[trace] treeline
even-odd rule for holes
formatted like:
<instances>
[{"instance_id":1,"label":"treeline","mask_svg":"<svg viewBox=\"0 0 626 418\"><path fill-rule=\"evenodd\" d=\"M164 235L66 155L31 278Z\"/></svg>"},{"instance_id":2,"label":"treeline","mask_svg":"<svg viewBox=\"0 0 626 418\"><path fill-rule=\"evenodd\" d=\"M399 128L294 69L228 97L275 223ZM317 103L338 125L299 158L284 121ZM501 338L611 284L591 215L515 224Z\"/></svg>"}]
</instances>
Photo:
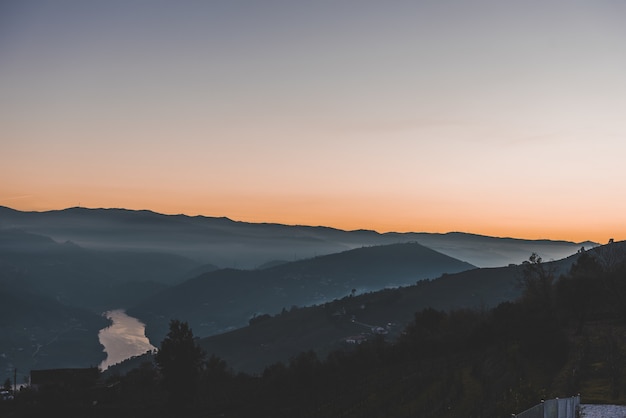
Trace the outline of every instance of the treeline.
<instances>
[{"instance_id":1,"label":"treeline","mask_svg":"<svg viewBox=\"0 0 626 418\"><path fill-rule=\"evenodd\" d=\"M504 303L491 310L460 310L449 312L426 309L419 312L397 341L387 342L382 336L358 345L351 351L335 351L322 360L313 352L304 352L287 362L271 365L260 375L236 374L222 359L201 352L186 322L173 321L154 363L147 363L123 376L113 376L92 392L73 398L46 398L43 392L16 399L12 410L15 417L61 408L67 416L108 416L341 417L503 417L520 412L543 399L581 394L584 402L626 403L626 306L623 302L626 291L626 264L621 259L582 251L568 274L558 277L534 253L525 265L520 281L524 295L517 301Z\"/></svg>"}]
</instances>

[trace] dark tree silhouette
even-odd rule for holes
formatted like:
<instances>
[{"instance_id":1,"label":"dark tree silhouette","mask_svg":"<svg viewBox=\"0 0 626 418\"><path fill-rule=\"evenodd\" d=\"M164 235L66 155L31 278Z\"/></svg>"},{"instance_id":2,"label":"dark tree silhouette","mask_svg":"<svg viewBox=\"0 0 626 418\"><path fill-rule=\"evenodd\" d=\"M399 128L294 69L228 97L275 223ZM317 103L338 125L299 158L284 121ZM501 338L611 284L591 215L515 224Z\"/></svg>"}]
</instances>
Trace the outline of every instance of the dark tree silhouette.
<instances>
[{"instance_id":1,"label":"dark tree silhouette","mask_svg":"<svg viewBox=\"0 0 626 418\"><path fill-rule=\"evenodd\" d=\"M607 302L601 292L601 285L604 281L604 272L597 260L586 252L582 252L571 268L569 274L560 278L556 285L557 296L561 306L569 315L573 316L577 323L577 334L581 333L585 322L590 312L600 309Z\"/></svg>"},{"instance_id":2,"label":"dark tree silhouette","mask_svg":"<svg viewBox=\"0 0 626 418\"><path fill-rule=\"evenodd\" d=\"M551 311L553 306L553 284L555 277L554 269L543 264L542 259L538 254L532 253L528 261L523 262L524 268L519 283L523 290L523 297L529 302L534 302L540 304L546 311Z\"/></svg>"},{"instance_id":3,"label":"dark tree silhouette","mask_svg":"<svg viewBox=\"0 0 626 418\"><path fill-rule=\"evenodd\" d=\"M171 319L169 332L163 341L155 357L156 362L161 372L164 386L169 393L172 403L179 404L189 403L193 400L197 390L199 378L205 355L203 351L196 343L191 329L187 323Z\"/></svg>"}]
</instances>

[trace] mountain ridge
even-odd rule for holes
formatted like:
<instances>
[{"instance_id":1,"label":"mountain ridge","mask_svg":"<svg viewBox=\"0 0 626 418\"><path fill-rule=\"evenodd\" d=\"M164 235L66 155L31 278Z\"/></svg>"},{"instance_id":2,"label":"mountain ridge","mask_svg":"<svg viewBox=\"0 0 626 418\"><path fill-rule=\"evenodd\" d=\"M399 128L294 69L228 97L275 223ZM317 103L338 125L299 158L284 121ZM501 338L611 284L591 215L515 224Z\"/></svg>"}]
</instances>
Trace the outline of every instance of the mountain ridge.
<instances>
[{"instance_id":1,"label":"mountain ridge","mask_svg":"<svg viewBox=\"0 0 626 418\"><path fill-rule=\"evenodd\" d=\"M23 212L0 205L0 230L11 227L48 236L60 242L70 241L87 248L109 248L138 249L156 252L172 252L205 263L210 263L221 267L254 268L271 260L289 260L310 258L319 255L335 253L364 246L380 245L414 241L448 255L480 267L494 267L523 262L532 251L538 253L545 259L559 259L576 252L581 246L590 247L598 245L589 241L578 243L561 240L529 240L507 237L497 237L461 232L434 233L414 232L390 232L380 233L374 230L360 229L348 231L326 226L288 225L276 223L255 223L233 220L226 217L209 217L202 215L168 215L148 210L112 209L94 209L78 207L42 212Z\"/></svg>"}]
</instances>

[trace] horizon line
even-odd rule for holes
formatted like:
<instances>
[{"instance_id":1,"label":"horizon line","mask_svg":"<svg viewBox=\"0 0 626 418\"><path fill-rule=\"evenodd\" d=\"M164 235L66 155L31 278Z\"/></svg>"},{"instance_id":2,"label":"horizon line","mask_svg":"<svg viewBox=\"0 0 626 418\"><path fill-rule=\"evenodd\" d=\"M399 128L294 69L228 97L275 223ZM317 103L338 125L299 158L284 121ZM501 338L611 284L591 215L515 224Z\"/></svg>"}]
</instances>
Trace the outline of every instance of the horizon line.
<instances>
[{"instance_id":1,"label":"horizon line","mask_svg":"<svg viewBox=\"0 0 626 418\"><path fill-rule=\"evenodd\" d=\"M506 235L489 235L482 233L473 232L458 230L451 230L446 232L421 230L423 231L413 230L402 231L394 230L381 231L371 228L365 228L347 229L335 226L321 224L287 223L264 221L253 221L240 219L236 219L226 216L218 216L202 214L191 214L180 212L173 213L160 212L156 210L147 208L139 209L134 209L123 207L91 207L83 206L79 205L66 207L59 209L27 210L18 209L4 205L0 205L2 207L19 212L26 213L36 213L59 212L73 209L98 210L115 210L133 212L147 212L162 216L184 216L190 218L223 219L236 223L242 223L256 225L273 225L289 227L318 228L326 228L346 232L372 232L380 235L391 234L427 234L438 235L461 234L489 238L516 240L525 241L545 241L583 244L590 243L588 244L602 245L601 243L588 239L581 241L575 241L563 239L543 238L524 238Z\"/></svg>"}]
</instances>

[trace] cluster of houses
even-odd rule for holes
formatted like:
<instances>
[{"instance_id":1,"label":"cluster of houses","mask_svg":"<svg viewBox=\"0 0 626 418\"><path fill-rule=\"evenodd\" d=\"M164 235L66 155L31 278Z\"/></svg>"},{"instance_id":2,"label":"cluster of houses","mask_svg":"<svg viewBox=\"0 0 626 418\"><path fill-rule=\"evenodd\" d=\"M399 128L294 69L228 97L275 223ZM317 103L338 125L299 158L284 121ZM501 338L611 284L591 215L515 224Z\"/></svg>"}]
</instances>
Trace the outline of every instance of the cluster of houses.
<instances>
[{"instance_id":1,"label":"cluster of houses","mask_svg":"<svg viewBox=\"0 0 626 418\"><path fill-rule=\"evenodd\" d=\"M389 333L389 329L394 325L390 323L386 327L374 326L370 328L371 333L362 333L358 335L349 336L343 339L345 343L352 344L360 344L368 340L368 335L386 335Z\"/></svg>"}]
</instances>

